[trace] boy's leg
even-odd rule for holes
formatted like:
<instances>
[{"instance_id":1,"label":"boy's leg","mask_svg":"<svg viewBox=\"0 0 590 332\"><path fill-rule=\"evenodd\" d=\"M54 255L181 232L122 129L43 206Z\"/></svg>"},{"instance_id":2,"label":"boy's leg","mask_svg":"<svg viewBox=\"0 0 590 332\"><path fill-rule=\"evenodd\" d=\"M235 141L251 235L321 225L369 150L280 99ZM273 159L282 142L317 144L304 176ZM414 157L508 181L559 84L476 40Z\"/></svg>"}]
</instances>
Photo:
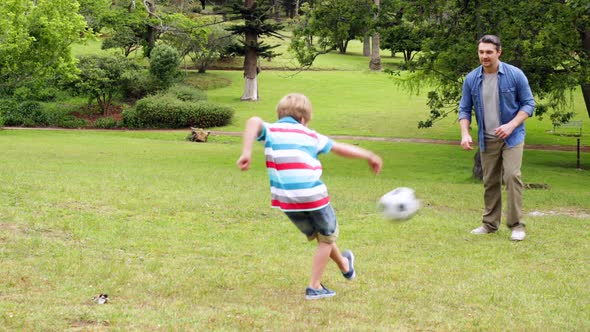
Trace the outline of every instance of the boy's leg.
<instances>
[{"instance_id":1,"label":"boy's leg","mask_svg":"<svg viewBox=\"0 0 590 332\"><path fill-rule=\"evenodd\" d=\"M313 261L312 273L310 282L309 287L315 289L321 289L321 279L329 258L330 258L334 243L331 244L319 241L317 246Z\"/></svg>"},{"instance_id":2,"label":"boy's leg","mask_svg":"<svg viewBox=\"0 0 590 332\"><path fill-rule=\"evenodd\" d=\"M343 256L335 242L330 244L322 242L318 242L318 246L315 253L313 263L312 274L309 288L310 287L316 289L321 289L321 279L326 266L328 261L328 257L332 259L338 266L339 270L345 273L349 272L350 266L349 262L347 258Z\"/></svg>"},{"instance_id":3,"label":"boy's leg","mask_svg":"<svg viewBox=\"0 0 590 332\"><path fill-rule=\"evenodd\" d=\"M349 263L347 258L343 256L335 242L332 245L332 250L330 254L330 258L337 264L339 269L343 272L345 272L345 273L349 271Z\"/></svg>"}]
</instances>

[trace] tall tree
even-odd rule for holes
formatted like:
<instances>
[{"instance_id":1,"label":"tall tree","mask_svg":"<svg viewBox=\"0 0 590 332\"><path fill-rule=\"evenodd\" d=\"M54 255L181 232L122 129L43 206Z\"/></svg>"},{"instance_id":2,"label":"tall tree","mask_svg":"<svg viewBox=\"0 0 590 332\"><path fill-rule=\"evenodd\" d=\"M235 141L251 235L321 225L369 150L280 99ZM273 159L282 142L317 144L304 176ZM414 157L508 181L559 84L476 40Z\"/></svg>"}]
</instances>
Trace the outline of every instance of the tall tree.
<instances>
[{"instance_id":1,"label":"tall tree","mask_svg":"<svg viewBox=\"0 0 590 332\"><path fill-rule=\"evenodd\" d=\"M272 9L270 10L268 2L258 2L255 0L245 0L244 4L234 2L231 7L231 12L229 17L233 19L243 19L244 23L231 26L227 29L234 34L243 37L241 45L234 45L233 50L239 54L244 55L244 92L241 98L242 101L257 101L260 97L258 93L258 81L257 79L260 68L258 64L259 57L272 58L279 55L272 50L279 45L270 45L258 40L260 36L273 36L281 39L283 38L278 31L282 28L281 24L271 22Z\"/></svg>"},{"instance_id":2,"label":"tall tree","mask_svg":"<svg viewBox=\"0 0 590 332\"><path fill-rule=\"evenodd\" d=\"M372 0L327 0L317 3L312 7L306 4L301 8L305 15L298 22L294 30L289 48L295 55L300 64L305 67L310 67L317 56L336 50L342 54L346 53L349 41L366 36L372 20L371 9Z\"/></svg>"},{"instance_id":3,"label":"tall tree","mask_svg":"<svg viewBox=\"0 0 590 332\"><path fill-rule=\"evenodd\" d=\"M49 79L55 79L61 76L70 76L75 74L77 70L71 52L71 45L81 40L86 27L84 17L78 14L79 8L77 1L65 0L3 0L0 10L0 93L10 95L14 93L16 89L26 86L30 87L42 85Z\"/></svg>"},{"instance_id":4,"label":"tall tree","mask_svg":"<svg viewBox=\"0 0 590 332\"><path fill-rule=\"evenodd\" d=\"M372 47L371 58L369 65L370 69L374 71L378 71L381 70L380 45L380 35L377 29L374 29L372 36L372 44L371 42ZM379 18L380 0L374 0L374 9L375 11L373 21L373 27Z\"/></svg>"}]
</instances>

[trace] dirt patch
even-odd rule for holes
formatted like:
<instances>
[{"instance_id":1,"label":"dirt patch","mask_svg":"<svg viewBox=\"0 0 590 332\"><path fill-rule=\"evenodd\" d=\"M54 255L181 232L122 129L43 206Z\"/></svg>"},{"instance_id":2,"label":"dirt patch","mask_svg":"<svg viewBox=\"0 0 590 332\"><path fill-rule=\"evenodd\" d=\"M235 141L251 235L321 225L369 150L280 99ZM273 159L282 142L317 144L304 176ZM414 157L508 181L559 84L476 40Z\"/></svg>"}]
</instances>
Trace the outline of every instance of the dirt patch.
<instances>
[{"instance_id":1,"label":"dirt patch","mask_svg":"<svg viewBox=\"0 0 590 332\"><path fill-rule=\"evenodd\" d=\"M96 120L106 117L110 117L118 121L122 120L122 115L123 107L116 105L111 105L107 113L104 114L103 110L99 109L96 105L89 105L77 111L70 113L72 115L78 118L88 121L90 126L92 126Z\"/></svg>"},{"instance_id":2,"label":"dirt patch","mask_svg":"<svg viewBox=\"0 0 590 332\"><path fill-rule=\"evenodd\" d=\"M529 216L534 217L557 216L565 216L580 219L590 219L590 211L578 210L554 210L542 211L534 210L526 214Z\"/></svg>"}]
</instances>

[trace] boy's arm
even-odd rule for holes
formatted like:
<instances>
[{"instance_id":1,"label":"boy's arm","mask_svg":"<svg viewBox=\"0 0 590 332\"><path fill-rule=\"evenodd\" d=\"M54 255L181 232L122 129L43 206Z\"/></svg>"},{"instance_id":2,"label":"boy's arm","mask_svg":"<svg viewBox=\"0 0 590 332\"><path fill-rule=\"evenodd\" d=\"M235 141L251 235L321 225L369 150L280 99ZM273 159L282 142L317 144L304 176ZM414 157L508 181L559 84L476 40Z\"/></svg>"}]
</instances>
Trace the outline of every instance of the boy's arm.
<instances>
[{"instance_id":1,"label":"boy's arm","mask_svg":"<svg viewBox=\"0 0 590 332\"><path fill-rule=\"evenodd\" d=\"M331 148L331 151L341 156L349 158L356 158L365 159L368 161L369 165L375 174L379 173L382 167L382 160L379 156L372 152L362 148L352 145L344 143L334 142Z\"/></svg>"},{"instance_id":2,"label":"boy's arm","mask_svg":"<svg viewBox=\"0 0 590 332\"><path fill-rule=\"evenodd\" d=\"M257 136L259 136L263 126L263 120L258 117L251 117L246 123L245 130L243 134L243 138L242 153L237 162L238 167L243 171L248 170L251 162L251 154L252 146Z\"/></svg>"}]
</instances>

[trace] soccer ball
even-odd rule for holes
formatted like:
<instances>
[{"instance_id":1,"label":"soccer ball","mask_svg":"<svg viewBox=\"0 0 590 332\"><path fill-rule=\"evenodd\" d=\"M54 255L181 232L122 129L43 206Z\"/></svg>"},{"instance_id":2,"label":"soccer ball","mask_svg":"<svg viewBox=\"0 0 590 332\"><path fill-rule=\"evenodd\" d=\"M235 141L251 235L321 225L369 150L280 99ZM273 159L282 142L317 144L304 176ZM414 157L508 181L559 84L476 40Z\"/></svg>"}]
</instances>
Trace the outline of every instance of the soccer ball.
<instances>
[{"instance_id":1,"label":"soccer ball","mask_svg":"<svg viewBox=\"0 0 590 332\"><path fill-rule=\"evenodd\" d=\"M417 212L420 206L419 200L415 197L415 193L413 189L405 187L399 187L383 195L380 199L377 206L378 210L385 219L390 220L396 220L400 221L409 219Z\"/></svg>"}]
</instances>

